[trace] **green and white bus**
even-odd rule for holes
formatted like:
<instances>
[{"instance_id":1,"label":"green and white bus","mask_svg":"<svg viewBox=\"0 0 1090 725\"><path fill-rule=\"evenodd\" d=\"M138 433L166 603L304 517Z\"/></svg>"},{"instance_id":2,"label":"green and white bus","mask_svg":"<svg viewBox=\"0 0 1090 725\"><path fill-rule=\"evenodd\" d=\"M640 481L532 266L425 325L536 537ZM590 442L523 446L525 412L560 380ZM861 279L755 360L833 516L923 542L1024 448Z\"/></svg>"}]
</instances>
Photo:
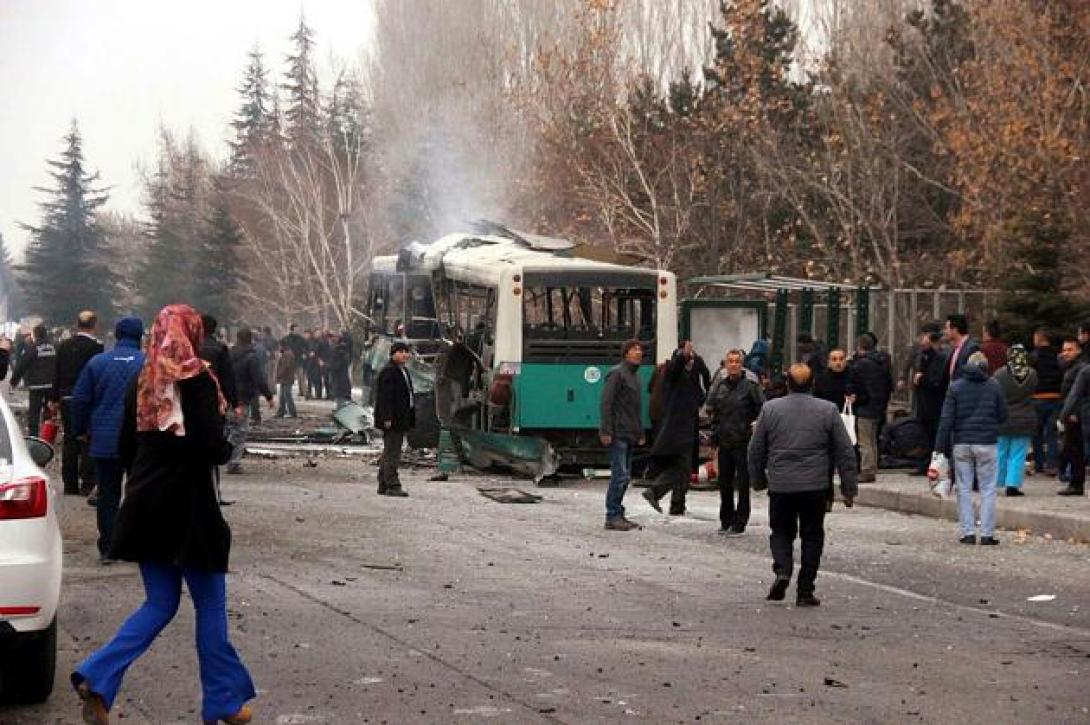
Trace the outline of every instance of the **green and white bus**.
<instances>
[{"instance_id":1,"label":"green and white bus","mask_svg":"<svg viewBox=\"0 0 1090 725\"><path fill-rule=\"evenodd\" d=\"M375 258L371 275L368 313L380 338L406 337L425 355L435 355L435 397L437 417L448 426L539 437L549 441L564 464L600 463L606 454L597 439L600 397L606 371L619 361L621 342L634 338L644 342L645 363L639 372L646 385L657 363L667 360L678 345L677 286L674 273L590 259L591 251L566 242L514 233L507 235L450 234L427 246L413 245L393 255ZM647 396L643 397L645 424L650 427Z\"/></svg>"}]
</instances>

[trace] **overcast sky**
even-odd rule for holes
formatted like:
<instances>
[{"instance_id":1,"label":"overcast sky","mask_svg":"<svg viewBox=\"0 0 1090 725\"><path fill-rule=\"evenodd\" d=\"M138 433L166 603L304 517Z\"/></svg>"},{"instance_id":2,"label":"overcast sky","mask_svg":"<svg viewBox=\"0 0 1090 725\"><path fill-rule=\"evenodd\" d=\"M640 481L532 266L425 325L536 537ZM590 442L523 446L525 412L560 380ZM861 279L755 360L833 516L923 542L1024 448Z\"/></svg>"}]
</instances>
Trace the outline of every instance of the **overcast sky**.
<instances>
[{"instance_id":1,"label":"overcast sky","mask_svg":"<svg viewBox=\"0 0 1090 725\"><path fill-rule=\"evenodd\" d=\"M0 0L0 230L10 250L20 256L28 236L16 222L38 223L37 201L43 197L31 187L50 184L46 160L58 156L72 118L77 118L84 141L85 159L112 189L109 208L139 212L140 193L137 164L149 165L153 160L159 121L183 136L193 128L205 149L222 158L231 120L238 103L236 88L255 42L265 53L266 65L280 74L301 10L315 33L320 78L327 80L335 57L355 65L372 38L373 16L370 0L189 0L183 4L163 0Z\"/></svg>"}]
</instances>

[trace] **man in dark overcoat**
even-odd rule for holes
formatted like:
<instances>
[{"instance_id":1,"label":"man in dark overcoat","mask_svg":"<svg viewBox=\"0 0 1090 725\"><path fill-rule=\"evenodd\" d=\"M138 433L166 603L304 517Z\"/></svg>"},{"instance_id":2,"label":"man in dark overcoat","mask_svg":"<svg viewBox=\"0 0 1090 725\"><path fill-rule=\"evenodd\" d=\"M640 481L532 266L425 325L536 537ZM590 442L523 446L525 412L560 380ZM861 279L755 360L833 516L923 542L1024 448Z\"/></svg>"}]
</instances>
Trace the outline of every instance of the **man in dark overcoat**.
<instances>
[{"instance_id":1,"label":"man in dark overcoat","mask_svg":"<svg viewBox=\"0 0 1090 725\"><path fill-rule=\"evenodd\" d=\"M383 432L383 451L380 464L378 494L403 498L408 495L401 485L398 471L405 434L415 426L414 394L411 378L405 366L411 357L411 347L405 342L398 341L391 344L390 361L377 376L374 415L376 427Z\"/></svg>"},{"instance_id":2,"label":"man in dark overcoat","mask_svg":"<svg viewBox=\"0 0 1090 725\"><path fill-rule=\"evenodd\" d=\"M691 468L691 460L698 430L699 410L704 401L704 389L696 362L697 357L691 341L687 341L674 354L667 365L663 378L664 415L651 452L659 465L659 473L643 495L650 505L658 511L662 511L659 501L671 490L670 515L683 515Z\"/></svg>"}]
</instances>

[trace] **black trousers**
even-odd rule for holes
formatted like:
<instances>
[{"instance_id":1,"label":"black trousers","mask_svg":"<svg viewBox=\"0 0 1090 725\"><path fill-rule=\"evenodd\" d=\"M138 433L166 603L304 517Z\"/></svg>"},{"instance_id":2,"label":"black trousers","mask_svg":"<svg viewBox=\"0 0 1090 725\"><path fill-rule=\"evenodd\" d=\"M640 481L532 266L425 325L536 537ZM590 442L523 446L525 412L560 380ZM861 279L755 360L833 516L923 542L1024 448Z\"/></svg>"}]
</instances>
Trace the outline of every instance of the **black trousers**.
<instances>
[{"instance_id":1,"label":"black trousers","mask_svg":"<svg viewBox=\"0 0 1090 725\"><path fill-rule=\"evenodd\" d=\"M731 446L720 446L717 459L719 489L721 502L719 516L722 529L732 528L744 529L748 523L750 512L750 485L748 473L747 446L743 444ZM735 505L735 496L737 496L737 509Z\"/></svg>"},{"instance_id":2,"label":"black trousers","mask_svg":"<svg viewBox=\"0 0 1090 725\"><path fill-rule=\"evenodd\" d=\"M308 384L308 398L322 399L323 391L323 383L321 370L317 366L309 367L307 372Z\"/></svg>"},{"instance_id":3,"label":"black trousers","mask_svg":"<svg viewBox=\"0 0 1090 725\"><path fill-rule=\"evenodd\" d=\"M658 473L649 488L657 500L662 498L670 491L671 499L669 511L673 514L681 514L685 512L685 504L691 472L690 452L680 454L655 457L658 467Z\"/></svg>"},{"instance_id":4,"label":"black trousers","mask_svg":"<svg viewBox=\"0 0 1090 725\"><path fill-rule=\"evenodd\" d=\"M797 591L799 595L812 595L824 545L825 489L794 493L769 492L770 544L773 561L773 572L778 576L791 577L793 572L793 547L796 536L801 538L801 565L798 578Z\"/></svg>"},{"instance_id":5,"label":"black trousers","mask_svg":"<svg viewBox=\"0 0 1090 725\"><path fill-rule=\"evenodd\" d=\"M1086 473L1086 463L1081 419L1079 423L1073 423L1065 420L1060 463L1060 471L1064 470L1068 465L1071 469L1069 484L1072 489L1084 490Z\"/></svg>"},{"instance_id":6,"label":"black trousers","mask_svg":"<svg viewBox=\"0 0 1090 725\"><path fill-rule=\"evenodd\" d=\"M87 451L87 443L72 435L73 427L70 398L63 398L60 403L63 433L62 456L62 466L61 470L64 493L71 495L79 495L81 488L81 479L85 490L94 486L96 480L94 463Z\"/></svg>"},{"instance_id":7,"label":"black trousers","mask_svg":"<svg viewBox=\"0 0 1090 725\"><path fill-rule=\"evenodd\" d=\"M385 430L383 434L383 452L381 457L378 478L379 483L378 490L380 494L390 490L401 489L398 470L400 463L403 444L405 437L405 433L401 431Z\"/></svg>"},{"instance_id":8,"label":"black trousers","mask_svg":"<svg viewBox=\"0 0 1090 725\"><path fill-rule=\"evenodd\" d=\"M33 389L28 391L27 429L29 436L37 437L39 435L42 416L47 397L50 391L46 389L38 390Z\"/></svg>"}]
</instances>

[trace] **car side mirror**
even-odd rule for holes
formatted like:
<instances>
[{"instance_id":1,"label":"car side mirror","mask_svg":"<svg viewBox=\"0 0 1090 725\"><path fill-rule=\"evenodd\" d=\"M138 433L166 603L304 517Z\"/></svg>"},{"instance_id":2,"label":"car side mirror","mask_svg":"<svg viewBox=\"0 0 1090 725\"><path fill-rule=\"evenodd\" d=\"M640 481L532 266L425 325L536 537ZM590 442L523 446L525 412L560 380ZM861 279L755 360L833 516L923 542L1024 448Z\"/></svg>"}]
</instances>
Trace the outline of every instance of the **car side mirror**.
<instances>
[{"instance_id":1,"label":"car side mirror","mask_svg":"<svg viewBox=\"0 0 1090 725\"><path fill-rule=\"evenodd\" d=\"M28 436L24 439L31 458L36 465L40 467L46 466L54 458L55 452L53 446L44 440L40 438L32 436Z\"/></svg>"}]
</instances>

